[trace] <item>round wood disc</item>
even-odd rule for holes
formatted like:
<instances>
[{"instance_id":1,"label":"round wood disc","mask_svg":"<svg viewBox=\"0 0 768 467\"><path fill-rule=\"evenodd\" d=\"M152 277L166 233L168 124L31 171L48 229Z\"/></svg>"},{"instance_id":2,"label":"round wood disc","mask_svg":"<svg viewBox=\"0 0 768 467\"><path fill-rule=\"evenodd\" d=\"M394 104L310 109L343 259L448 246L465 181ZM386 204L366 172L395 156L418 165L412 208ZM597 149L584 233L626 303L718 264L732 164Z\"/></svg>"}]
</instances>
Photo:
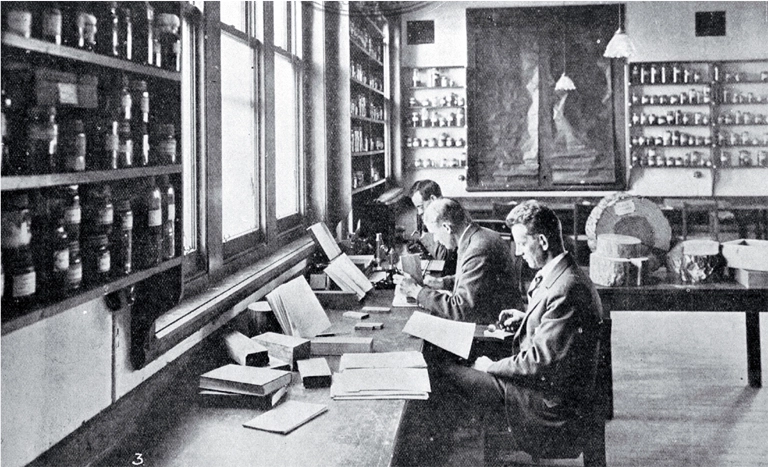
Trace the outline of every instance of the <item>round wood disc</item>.
<instances>
[{"instance_id":1,"label":"round wood disc","mask_svg":"<svg viewBox=\"0 0 768 467\"><path fill-rule=\"evenodd\" d=\"M592 211L586 223L585 229L589 245L592 251L596 251L597 243L597 236L603 234L619 234L639 238L646 251L640 253L644 255L661 250L665 252L669 250L671 237L671 227L667 219L657 205L649 200L621 192L603 198Z\"/></svg>"}]
</instances>

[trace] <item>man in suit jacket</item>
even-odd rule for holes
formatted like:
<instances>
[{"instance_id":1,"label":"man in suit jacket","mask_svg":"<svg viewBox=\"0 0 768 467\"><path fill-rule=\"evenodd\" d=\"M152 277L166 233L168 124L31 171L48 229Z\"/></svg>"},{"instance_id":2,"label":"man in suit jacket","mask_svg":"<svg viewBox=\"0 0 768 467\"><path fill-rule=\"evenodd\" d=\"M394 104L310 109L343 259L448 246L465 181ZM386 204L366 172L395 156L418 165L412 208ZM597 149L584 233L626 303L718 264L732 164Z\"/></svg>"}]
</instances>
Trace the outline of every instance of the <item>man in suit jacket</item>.
<instances>
[{"instance_id":1,"label":"man in suit jacket","mask_svg":"<svg viewBox=\"0 0 768 467\"><path fill-rule=\"evenodd\" d=\"M443 271L447 275L454 275L456 271L457 255L456 249L450 250L435 240L433 234L428 231L423 221L423 216L424 212L432 202L442 198L442 192L440 186L432 180L424 179L415 182L411 188L410 193L410 197L416 209L417 217L417 228L413 235L417 237L414 244L433 259L445 261Z\"/></svg>"},{"instance_id":2,"label":"man in suit jacket","mask_svg":"<svg viewBox=\"0 0 768 467\"><path fill-rule=\"evenodd\" d=\"M518 290L519 277L514 267L509 243L505 242L498 233L473 224L460 204L454 200L444 198L431 202L424 214L424 221L436 240L449 249L459 248L456 275L427 280L422 288L411 278L404 279L400 286L405 295L416 299L419 305L434 314L448 319L485 324L496 322L498 314L502 309L517 306L522 302Z\"/></svg>"},{"instance_id":3,"label":"man in suit jacket","mask_svg":"<svg viewBox=\"0 0 768 467\"><path fill-rule=\"evenodd\" d=\"M506 327L517 326L513 339L511 356L494 362L487 357L479 357L472 368L444 359L434 360L436 376L445 379L468 400L474 402L484 411L501 415L510 429L518 432L528 440L536 438L536 433L546 432L551 436L560 436L565 443L569 442L568 434L578 429L579 416L590 409L591 394L588 394L602 310L600 299L592 282L564 249L560 223L553 211L535 201L529 201L514 208L505 220L511 228L517 255L521 255L530 267L538 270L529 290L528 311L504 310L498 320Z\"/></svg>"}]
</instances>

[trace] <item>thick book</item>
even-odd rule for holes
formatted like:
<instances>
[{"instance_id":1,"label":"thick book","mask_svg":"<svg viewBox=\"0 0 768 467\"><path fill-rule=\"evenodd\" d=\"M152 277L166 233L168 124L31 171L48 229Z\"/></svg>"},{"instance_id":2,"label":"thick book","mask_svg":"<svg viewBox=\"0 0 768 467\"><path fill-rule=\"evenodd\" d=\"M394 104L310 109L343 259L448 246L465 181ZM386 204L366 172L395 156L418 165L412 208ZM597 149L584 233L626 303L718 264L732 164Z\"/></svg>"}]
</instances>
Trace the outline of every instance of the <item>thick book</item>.
<instances>
[{"instance_id":1,"label":"thick book","mask_svg":"<svg viewBox=\"0 0 768 467\"><path fill-rule=\"evenodd\" d=\"M290 400L275 408L254 418L243 425L244 427L256 429L283 434L287 434L311 420L315 418L328 410L327 405Z\"/></svg>"},{"instance_id":2,"label":"thick book","mask_svg":"<svg viewBox=\"0 0 768 467\"><path fill-rule=\"evenodd\" d=\"M325 311L304 277L300 276L279 286L267 295L266 297L279 322L284 333L288 335L309 338L314 337L332 325Z\"/></svg>"},{"instance_id":3,"label":"thick book","mask_svg":"<svg viewBox=\"0 0 768 467\"><path fill-rule=\"evenodd\" d=\"M268 410L274 407L284 400L287 393L288 387L284 386L271 394L260 396L241 394L222 391L203 389L198 392L198 402L200 406L209 407L232 408L242 408L262 410Z\"/></svg>"},{"instance_id":4,"label":"thick book","mask_svg":"<svg viewBox=\"0 0 768 467\"><path fill-rule=\"evenodd\" d=\"M321 248L330 261L332 260L341 254L342 252L332 234L324 222L320 222L310 226L307 229L311 234L316 242Z\"/></svg>"},{"instance_id":5,"label":"thick book","mask_svg":"<svg viewBox=\"0 0 768 467\"><path fill-rule=\"evenodd\" d=\"M229 364L200 375L199 388L204 389L261 396L273 393L277 389L288 385L291 381L291 372L258 367L253 367Z\"/></svg>"},{"instance_id":6,"label":"thick book","mask_svg":"<svg viewBox=\"0 0 768 467\"><path fill-rule=\"evenodd\" d=\"M314 388L329 387L331 384L331 370L325 358L313 358L305 360L301 360L297 362L300 375L305 388Z\"/></svg>"},{"instance_id":7,"label":"thick book","mask_svg":"<svg viewBox=\"0 0 768 467\"><path fill-rule=\"evenodd\" d=\"M261 367L268 365L269 361L268 349L262 345L250 339L242 333L236 331L232 331L223 336L223 341L229 355L234 361L241 365Z\"/></svg>"},{"instance_id":8,"label":"thick book","mask_svg":"<svg viewBox=\"0 0 768 467\"><path fill-rule=\"evenodd\" d=\"M365 296L367 292L373 289L372 283L349 258L347 255L342 253L331 261L325 269L325 273L338 285L341 290L354 293L361 299Z\"/></svg>"}]
</instances>

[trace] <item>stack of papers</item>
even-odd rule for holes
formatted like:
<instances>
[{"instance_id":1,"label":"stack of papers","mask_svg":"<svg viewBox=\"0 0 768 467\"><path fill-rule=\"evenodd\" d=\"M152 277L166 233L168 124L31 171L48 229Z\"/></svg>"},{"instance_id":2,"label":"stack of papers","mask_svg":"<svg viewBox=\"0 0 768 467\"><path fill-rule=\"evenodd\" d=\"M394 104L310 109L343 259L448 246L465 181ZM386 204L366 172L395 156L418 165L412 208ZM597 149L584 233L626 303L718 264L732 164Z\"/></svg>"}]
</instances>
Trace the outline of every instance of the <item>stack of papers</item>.
<instances>
[{"instance_id":1,"label":"stack of papers","mask_svg":"<svg viewBox=\"0 0 768 467\"><path fill-rule=\"evenodd\" d=\"M336 400L385 399L427 399L431 388L425 360L420 352L399 352L360 354L351 353L345 354L341 357L339 372L334 374L331 389L331 397Z\"/></svg>"}]
</instances>

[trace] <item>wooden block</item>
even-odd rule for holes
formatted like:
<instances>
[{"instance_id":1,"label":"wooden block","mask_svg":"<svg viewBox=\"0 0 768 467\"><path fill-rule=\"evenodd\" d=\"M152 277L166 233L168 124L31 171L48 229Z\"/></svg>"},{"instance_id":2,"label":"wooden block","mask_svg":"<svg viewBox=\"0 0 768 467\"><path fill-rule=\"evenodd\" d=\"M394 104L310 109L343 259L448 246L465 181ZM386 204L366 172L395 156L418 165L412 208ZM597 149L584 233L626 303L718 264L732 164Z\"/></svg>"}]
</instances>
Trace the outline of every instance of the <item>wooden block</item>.
<instances>
[{"instance_id":1,"label":"wooden block","mask_svg":"<svg viewBox=\"0 0 768 467\"><path fill-rule=\"evenodd\" d=\"M362 309L363 312L366 312L370 314L379 314L390 313L391 311L391 307L371 306L364 306Z\"/></svg>"},{"instance_id":2,"label":"wooden block","mask_svg":"<svg viewBox=\"0 0 768 467\"><path fill-rule=\"evenodd\" d=\"M271 355L269 357L269 362L266 367L277 370L291 371L291 365L287 362L279 359Z\"/></svg>"},{"instance_id":3,"label":"wooden block","mask_svg":"<svg viewBox=\"0 0 768 467\"><path fill-rule=\"evenodd\" d=\"M318 274L310 274L309 283L311 289L316 290L327 290L329 287L328 276L324 273L320 273Z\"/></svg>"},{"instance_id":4,"label":"wooden block","mask_svg":"<svg viewBox=\"0 0 768 467\"><path fill-rule=\"evenodd\" d=\"M267 332L254 337L251 339L267 348L270 355L289 364L292 369L294 369L298 360L309 358L311 348L310 341L303 338L270 332Z\"/></svg>"},{"instance_id":5,"label":"wooden block","mask_svg":"<svg viewBox=\"0 0 768 467\"><path fill-rule=\"evenodd\" d=\"M768 271L768 240L744 239L727 242L722 243L722 254L725 258L728 266L735 269L743 269L755 271Z\"/></svg>"},{"instance_id":6,"label":"wooden block","mask_svg":"<svg viewBox=\"0 0 768 467\"><path fill-rule=\"evenodd\" d=\"M768 288L768 272L764 271L757 271L739 268L733 268L733 276L736 281L747 288Z\"/></svg>"},{"instance_id":7,"label":"wooden block","mask_svg":"<svg viewBox=\"0 0 768 467\"><path fill-rule=\"evenodd\" d=\"M368 313L364 312L351 311L347 311L343 313L343 317L348 319L357 320L361 320L366 319L369 317Z\"/></svg>"},{"instance_id":8,"label":"wooden block","mask_svg":"<svg viewBox=\"0 0 768 467\"><path fill-rule=\"evenodd\" d=\"M341 355L345 353L368 353L373 352L373 339L368 337L356 337L335 336L331 337L322 337L311 339L311 354L320 356L327 355Z\"/></svg>"},{"instance_id":9,"label":"wooden block","mask_svg":"<svg viewBox=\"0 0 768 467\"><path fill-rule=\"evenodd\" d=\"M250 339L241 332L233 331L223 336L223 341L230 357L236 362L241 365L250 366L263 366L267 365L269 361L269 357L267 348L260 344Z\"/></svg>"},{"instance_id":10,"label":"wooden block","mask_svg":"<svg viewBox=\"0 0 768 467\"><path fill-rule=\"evenodd\" d=\"M312 359L301 360L297 362L299 372L301 376L303 384L305 388L315 388L328 387L331 385L332 373L325 358L310 358Z\"/></svg>"},{"instance_id":11,"label":"wooden block","mask_svg":"<svg viewBox=\"0 0 768 467\"><path fill-rule=\"evenodd\" d=\"M323 308L330 309L345 309L356 308L359 304L359 298L355 293L335 290L315 290L314 292Z\"/></svg>"},{"instance_id":12,"label":"wooden block","mask_svg":"<svg viewBox=\"0 0 768 467\"><path fill-rule=\"evenodd\" d=\"M383 323L379 322L374 322L369 321L365 322L360 322L355 324L355 329L358 330L379 330L383 328Z\"/></svg>"},{"instance_id":13,"label":"wooden block","mask_svg":"<svg viewBox=\"0 0 768 467\"><path fill-rule=\"evenodd\" d=\"M609 286L633 286L642 285L650 269L647 265L650 259L649 257L631 258L615 258L605 257L597 253L590 254L590 278L596 285Z\"/></svg>"},{"instance_id":14,"label":"wooden block","mask_svg":"<svg viewBox=\"0 0 768 467\"><path fill-rule=\"evenodd\" d=\"M284 400L287 393L287 386L285 386L266 396L259 396L240 394L214 390L199 390L198 395L198 405L206 407L245 408L247 409L268 410L274 407Z\"/></svg>"},{"instance_id":15,"label":"wooden block","mask_svg":"<svg viewBox=\"0 0 768 467\"><path fill-rule=\"evenodd\" d=\"M608 258L633 258L641 255L641 242L639 238L626 235L614 234L601 234L597 236L597 244L596 253Z\"/></svg>"}]
</instances>

